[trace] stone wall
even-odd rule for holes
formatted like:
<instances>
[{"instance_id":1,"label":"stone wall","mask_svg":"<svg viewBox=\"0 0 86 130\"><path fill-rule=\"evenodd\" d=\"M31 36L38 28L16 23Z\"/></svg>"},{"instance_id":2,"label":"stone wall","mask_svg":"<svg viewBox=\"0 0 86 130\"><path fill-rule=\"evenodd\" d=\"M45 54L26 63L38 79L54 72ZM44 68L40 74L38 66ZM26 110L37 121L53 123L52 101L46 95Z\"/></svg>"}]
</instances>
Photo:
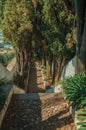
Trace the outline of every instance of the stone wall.
<instances>
[{"instance_id":1,"label":"stone wall","mask_svg":"<svg viewBox=\"0 0 86 130\"><path fill-rule=\"evenodd\" d=\"M5 103L4 104L0 112L0 128L2 123L2 122L4 118L6 112L10 103L11 99L14 93L15 94L23 94L26 92L24 90L14 85L6 84L8 85L1 86L2 89L6 97Z\"/></svg>"},{"instance_id":2,"label":"stone wall","mask_svg":"<svg viewBox=\"0 0 86 130\"><path fill-rule=\"evenodd\" d=\"M12 69L11 71L10 71L0 63L0 78L6 78L8 81L13 80L13 79L17 72L17 65L15 64Z\"/></svg>"},{"instance_id":3,"label":"stone wall","mask_svg":"<svg viewBox=\"0 0 86 130\"><path fill-rule=\"evenodd\" d=\"M13 93L16 94L23 94L27 92L21 88L17 87L19 86L13 85Z\"/></svg>"},{"instance_id":4,"label":"stone wall","mask_svg":"<svg viewBox=\"0 0 86 130\"><path fill-rule=\"evenodd\" d=\"M2 86L4 94L5 94L6 98L6 99L2 108L0 111L0 128L2 123L2 122L4 118L6 112L9 104L11 100L11 98L13 94L13 89L12 85L4 85L6 86Z\"/></svg>"}]
</instances>

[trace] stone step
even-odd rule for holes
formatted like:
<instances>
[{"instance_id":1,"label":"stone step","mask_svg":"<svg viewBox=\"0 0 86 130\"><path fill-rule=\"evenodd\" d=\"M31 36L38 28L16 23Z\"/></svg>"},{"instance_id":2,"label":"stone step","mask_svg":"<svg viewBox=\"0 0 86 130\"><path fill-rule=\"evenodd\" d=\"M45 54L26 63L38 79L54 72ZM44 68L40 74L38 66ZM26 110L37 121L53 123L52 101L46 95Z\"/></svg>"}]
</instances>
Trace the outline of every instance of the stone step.
<instances>
[{"instance_id":1,"label":"stone step","mask_svg":"<svg viewBox=\"0 0 86 130\"><path fill-rule=\"evenodd\" d=\"M37 82L43 82L42 77L41 75L41 77L37 77Z\"/></svg>"},{"instance_id":2,"label":"stone step","mask_svg":"<svg viewBox=\"0 0 86 130\"><path fill-rule=\"evenodd\" d=\"M40 71L42 70L39 68L37 68L38 73Z\"/></svg>"},{"instance_id":3,"label":"stone step","mask_svg":"<svg viewBox=\"0 0 86 130\"><path fill-rule=\"evenodd\" d=\"M39 76L43 77L42 76L41 72L37 72L37 77Z\"/></svg>"},{"instance_id":4,"label":"stone step","mask_svg":"<svg viewBox=\"0 0 86 130\"><path fill-rule=\"evenodd\" d=\"M37 93L42 92L42 93L46 91L44 91L45 87L44 89L44 85L43 81L40 67L38 67L35 63L35 66L31 67L29 80L29 84L28 88L27 93Z\"/></svg>"},{"instance_id":5,"label":"stone step","mask_svg":"<svg viewBox=\"0 0 86 130\"><path fill-rule=\"evenodd\" d=\"M43 85L43 82L37 82L37 87L39 85Z\"/></svg>"},{"instance_id":6,"label":"stone step","mask_svg":"<svg viewBox=\"0 0 86 130\"><path fill-rule=\"evenodd\" d=\"M38 84L37 86L39 90L40 87L40 89L44 89L45 91L44 84Z\"/></svg>"},{"instance_id":7,"label":"stone step","mask_svg":"<svg viewBox=\"0 0 86 130\"><path fill-rule=\"evenodd\" d=\"M42 78L42 76L41 75L37 75L38 78Z\"/></svg>"}]
</instances>

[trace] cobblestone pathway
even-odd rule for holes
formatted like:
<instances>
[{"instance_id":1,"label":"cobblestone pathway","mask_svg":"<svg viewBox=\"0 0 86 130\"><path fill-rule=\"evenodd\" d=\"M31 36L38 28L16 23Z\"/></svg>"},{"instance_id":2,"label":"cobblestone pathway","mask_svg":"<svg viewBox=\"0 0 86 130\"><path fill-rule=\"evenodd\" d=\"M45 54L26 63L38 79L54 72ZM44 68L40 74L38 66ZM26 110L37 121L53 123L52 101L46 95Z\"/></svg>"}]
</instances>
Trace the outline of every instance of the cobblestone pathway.
<instances>
[{"instance_id":1,"label":"cobblestone pathway","mask_svg":"<svg viewBox=\"0 0 86 130\"><path fill-rule=\"evenodd\" d=\"M14 94L12 98L6 113L0 130L76 130L73 119L72 119L67 103L63 100L61 95L58 95L54 93L36 93L39 92L44 92L44 87L42 79L41 71L34 63L33 65L30 72L30 77L29 84L27 94ZM28 94L28 93L30 93L32 94Z\"/></svg>"},{"instance_id":2,"label":"cobblestone pathway","mask_svg":"<svg viewBox=\"0 0 86 130\"><path fill-rule=\"evenodd\" d=\"M47 93L45 94L39 94L33 93L35 94L31 94L13 95L11 102L7 111L4 119L2 125L1 130L76 130L75 127L73 120L69 112L68 106L67 105L58 95L54 94Z\"/></svg>"},{"instance_id":3,"label":"cobblestone pathway","mask_svg":"<svg viewBox=\"0 0 86 130\"><path fill-rule=\"evenodd\" d=\"M34 62L32 66L31 65L30 73L29 84L27 93L31 93L40 92L44 92L44 88L45 90L42 78L41 70Z\"/></svg>"}]
</instances>

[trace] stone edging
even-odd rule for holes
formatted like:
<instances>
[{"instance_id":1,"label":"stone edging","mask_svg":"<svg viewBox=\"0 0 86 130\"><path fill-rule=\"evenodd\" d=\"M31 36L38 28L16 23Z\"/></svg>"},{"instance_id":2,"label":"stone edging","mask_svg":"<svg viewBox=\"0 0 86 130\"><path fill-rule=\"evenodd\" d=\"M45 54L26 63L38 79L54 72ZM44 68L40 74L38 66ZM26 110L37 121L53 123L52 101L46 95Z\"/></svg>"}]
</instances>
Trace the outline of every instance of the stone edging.
<instances>
[{"instance_id":1,"label":"stone edging","mask_svg":"<svg viewBox=\"0 0 86 130\"><path fill-rule=\"evenodd\" d=\"M13 93L16 94L22 94L26 93L25 90L24 90L20 88L15 85L13 85Z\"/></svg>"},{"instance_id":2,"label":"stone edging","mask_svg":"<svg viewBox=\"0 0 86 130\"><path fill-rule=\"evenodd\" d=\"M12 87L6 100L2 110L1 109L0 116L0 128L2 123L2 122L4 118L6 111L11 100L11 99L13 92L13 87Z\"/></svg>"},{"instance_id":3,"label":"stone edging","mask_svg":"<svg viewBox=\"0 0 86 130\"><path fill-rule=\"evenodd\" d=\"M13 85L10 91L6 100L2 109L0 113L0 128L2 123L2 122L4 118L6 112L8 108L10 102L13 94L24 94L26 92L24 90L17 87L18 86Z\"/></svg>"}]
</instances>

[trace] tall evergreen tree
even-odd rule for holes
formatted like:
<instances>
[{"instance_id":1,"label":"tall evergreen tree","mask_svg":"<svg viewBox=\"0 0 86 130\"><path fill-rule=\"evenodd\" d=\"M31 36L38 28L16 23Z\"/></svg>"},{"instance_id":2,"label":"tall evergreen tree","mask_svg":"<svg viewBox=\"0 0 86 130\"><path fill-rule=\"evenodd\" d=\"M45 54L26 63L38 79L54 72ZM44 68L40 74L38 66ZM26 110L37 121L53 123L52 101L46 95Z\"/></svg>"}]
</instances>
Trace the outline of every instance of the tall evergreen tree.
<instances>
[{"instance_id":1,"label":"tall evergreen tree","mask_svg":"<svg viewBox=\"0 0 86 130\"><path fill-rule=\"evenodd\" d=\"M22 80L21 80L23 83L24 76L26 76L26 71L27 73L27 77L28 75L28 64L30 61L31 42L32 40L33 25L32 21L33 17L32 7L30 3L26 4L28 3L24 0L7 0L5 5L4 12L4 18L2 22L2 26L3 34L5 38L5 39L11 42L16 52L17 61L18 65L18 73L21 77ZM25 72L25 75L24 74Z\"/></svg>"},{"instance_id":2,"label":"tall evergreen tree","mask_svg":"<svg viewBox=\"0 0 86 130\"><path fill-rule=\"evenodd\" d=\"M73 51L75 51L74 49L76 41L75 40L75 34L74 19L75 19L73 7L72 2L71 4L70 0L67 1L63 0L58 1L54 0L50 1L52 0L43 0L44 4L43 7L43 11L44 15L43 18L45 23L47 23L48 29L45 29L44 34L46 38L48 45L49 43L50 49L51 51L54 56L53 57L55 62L56 59L57 65L57 69L55 70L56 74L56 80L59 80L61 76L61 74L63 67L65 64L67 60L67 59L72 58ZM69 56L70 54L70 58Z\"/></svg>"},{"instance_id":3,"label":"tall evergreen tree","mask_svg":"<svg viewBox=\"0 0 86 130\"><path fill-rule=\"evenodd\" d=\"M20 75L23 82L24 77L24 72L26 77L27 77L26 72L28 69L28 63L30 63L33 54L33 56L35 56L39 57L40 61L43 62L46 67L50 70L46 72L48 72L52 70L52 62L56 64L55 70L56 74L57 75L53 75L53 82L56 76L56 80L60 80L61 74L63 67L64 66L66 61L70 58L69 55L72 57L72 54L74 54L75 38L75 28L73 28L74 18L74 10L72 9L72 5L70 1L71 0L68 0L68 2L65 0L56 1L56 0L29 0L30 1L24 0L18 0L20 1L14 0L7 0L5 6L3 16L2 25L3 33L6 39L7 40L11 42L15 50L17 55L18 71L19 75ZM48 75L50 75L49 72Z\"/></svg>"}]
</instances>

